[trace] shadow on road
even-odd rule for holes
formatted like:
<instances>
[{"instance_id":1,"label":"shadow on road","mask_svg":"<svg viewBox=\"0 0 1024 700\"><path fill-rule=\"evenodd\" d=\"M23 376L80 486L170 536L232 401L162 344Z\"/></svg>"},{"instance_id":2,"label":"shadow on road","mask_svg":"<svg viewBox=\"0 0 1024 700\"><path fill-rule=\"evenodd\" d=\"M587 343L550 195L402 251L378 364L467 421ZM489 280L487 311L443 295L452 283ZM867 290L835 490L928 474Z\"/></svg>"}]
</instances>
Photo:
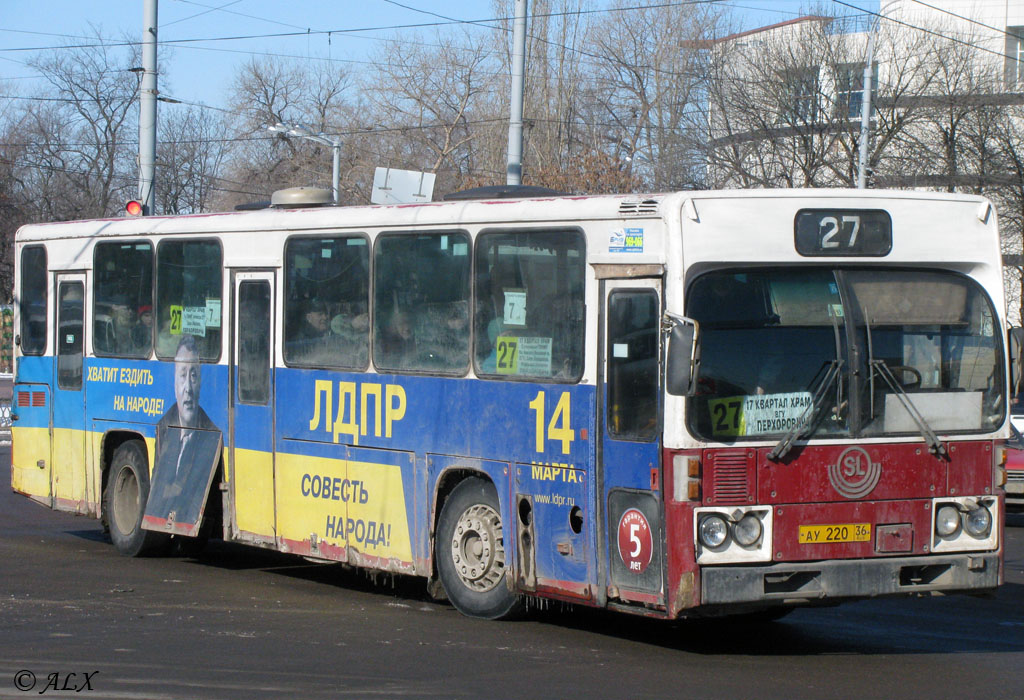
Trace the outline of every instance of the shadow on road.
<instances>
[{"instance_id":1,"label":"shadow on road","mask_svg":"<svg viewBox=\"0 0 1024 700\"><path fill-rule=\"evenodd\" d=\"M667 649L707 655L736 654L755 656L805 656L843 654L878 655L932 653L1024 653L1024 616L1019 611L1010 619L1001 610L1014 609L1013 601L1024 598L1024 585L1008 582L994 595L986 597L956 596L933 598L903 598L855 602L833 607L797 609L779 622L764 622L742 617L665 621L547 601L531 601L523 621L486 623L498 625L552 625L561 629L594 633ZM316 563L288 554L215 540L197 555L185 559L201 567L212 567L233 571L258 571L406 602L436 603L427 593L424 578L377 573L334 563ZM93 541L107 539L98 529L68 531L74 536ZM448 607L454 623L458 613ZM407 615L424 614L412 608Z\"/></svg>"}]
</instances>

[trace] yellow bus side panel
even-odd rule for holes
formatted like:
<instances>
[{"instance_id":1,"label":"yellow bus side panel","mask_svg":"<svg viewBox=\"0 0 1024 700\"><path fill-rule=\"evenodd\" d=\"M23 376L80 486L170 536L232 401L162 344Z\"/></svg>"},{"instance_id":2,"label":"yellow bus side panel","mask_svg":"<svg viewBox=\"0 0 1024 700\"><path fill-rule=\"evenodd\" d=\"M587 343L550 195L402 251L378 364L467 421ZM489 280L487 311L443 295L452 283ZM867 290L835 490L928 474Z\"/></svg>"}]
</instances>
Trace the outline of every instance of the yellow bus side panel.
<instances>
[{"instance_id":1,"label":"yellow bus side panel","mask_svg":"<svg viewBox=\"0 0 1024 700\"><path fill-rule=\"evenodd\" d=\"M274 462L272 454L268 452L242 449L236 448L234 452L235 461L233 482L234 494L235 522L240 530L273 539L275 514L274 507Z\"/></svg>"},{"instance_id":2,"label":"yellow bus side panel","mask_svg":"<svg viewBox=\"0 0 1024 700\"><path fill-rule=\"evenodd\" d=\"M50 485L50 437L48 428L29 428L14 426L12 430L12 489L48 503L51 494ZM39 466L40 460L44 466Z\"/></svg>"},{"instance_id":3,"label":"yellow bus side panel","mask_svg":"<svg viewBox=\"0 0 1024 700\"><path fill-rule=\"evenodd\" d=\"M82 513L89 512L89 504L95 505L97 498L91 498L86 485L91 481L87 476L86 442L87 434L81 430L56 428L54 432L53 444L54 448L53 467L53 491L56 509Z\"/></svg>"},{"instance_id":4,"label":"yellow bus side panel","mask_svg":"<svg viewBox=\"0 0 1024 700\"><path fill-rule=\"evenodd\" d=\"M277 457L277 528L280 538L296 541L309 540L311 533L327 544L349 548L369 556L412 563L412 554L406 503L401 467L393 465L330 459L279 453Z\"/></svg>"}]
</instances>

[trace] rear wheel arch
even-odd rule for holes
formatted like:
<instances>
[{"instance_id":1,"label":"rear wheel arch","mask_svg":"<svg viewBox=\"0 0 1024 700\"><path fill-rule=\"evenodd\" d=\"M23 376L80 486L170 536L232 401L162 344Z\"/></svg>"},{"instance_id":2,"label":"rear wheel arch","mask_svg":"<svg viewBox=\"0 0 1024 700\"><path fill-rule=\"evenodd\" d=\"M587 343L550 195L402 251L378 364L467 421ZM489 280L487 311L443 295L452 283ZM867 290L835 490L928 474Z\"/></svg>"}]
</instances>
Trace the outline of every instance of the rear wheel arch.
<instances>
[{"instance_id":1,"label":"rear wheel arch","mask_svg":"<svg viewBox=\"0 0 1024 700\"><path fill-rule=\"evenodd\" d=\"M128 430L112 430L104 434L101 441L100 456L101 481L100 488L100 518L105 532L109 532L109 515L107 511L106 494L114 455L119 447L126 442L137 439L143 445L148 461L150 457L148 447L144 437L140 433Z\"/></svg>"},{"instance_id":2,"label":"rear wheel arch","mask_svg":"<svg viewBox=\"0 0 1024 700\"><path fill-rule=\"evenodd\" d=\"M506 548L505 543L515 541L508 534L499 491L490 476L476 470L453 469L442 475L437 484L431 543L434 564L432 568L447 597L459 611L468 616L495 619L517 617L523 610L522 598L515 591L512 559L514 547Z\"/></svg>"}]
</instances>

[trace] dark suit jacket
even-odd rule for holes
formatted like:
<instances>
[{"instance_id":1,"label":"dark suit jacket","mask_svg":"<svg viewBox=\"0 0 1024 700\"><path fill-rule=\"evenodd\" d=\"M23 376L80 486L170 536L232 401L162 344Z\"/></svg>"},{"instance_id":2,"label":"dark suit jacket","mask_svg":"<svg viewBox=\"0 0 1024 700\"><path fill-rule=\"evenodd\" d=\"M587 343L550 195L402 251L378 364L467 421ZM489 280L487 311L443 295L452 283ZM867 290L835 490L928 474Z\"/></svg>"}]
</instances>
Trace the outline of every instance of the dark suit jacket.
<instances>
[{"instance_id":1,"label":"dark suit jacket","mask_svg":"<svg viewBox=\"0 0 1024 700\"><path fill-rule=\"evenodd\" d=\"M172 511L176 523L197 523L200 511L204 503L212 472L219 462L222 443L221 432L200 407L196 428L181 427L177 404L173 404L157 424L157 444L155 465L146 512L148 516L166 519Z\"/></svg>"}]
</instances>

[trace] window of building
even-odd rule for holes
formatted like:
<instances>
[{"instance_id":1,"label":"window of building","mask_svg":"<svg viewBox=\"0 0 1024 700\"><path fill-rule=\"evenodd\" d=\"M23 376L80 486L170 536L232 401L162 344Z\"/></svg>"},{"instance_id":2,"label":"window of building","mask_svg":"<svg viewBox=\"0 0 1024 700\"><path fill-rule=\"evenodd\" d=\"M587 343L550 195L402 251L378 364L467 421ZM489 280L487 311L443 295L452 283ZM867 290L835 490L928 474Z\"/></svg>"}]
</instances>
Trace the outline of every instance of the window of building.
<instances>
[{"instance_id":1,"label":"window of building","mask_svg":"<svg viewBox=\"0 0 1024 700\"><path fill-rule=\"evenodd\" d=\"M291 238L286 245L284 358L289 365L299 366L362 369L368 364L369 344L369 244L364 236Z\"/></svg>"},{"instance_id":2,"label":"window of building","mask_svg":"<svg viewBox=\"0 0 1024 700\"><path fill-rule=\"evenodd\" d=\"M97 355L133 358L150 357L153 340L153 248L150 242L110 242L97 244L94 254L93 347Z\"/></svg>"},{"instance_id":3,"label":"window of building","mask_svg":"<svg viewBox=\"0 0 1024 700\"><path fill-rule=\"evenodd\" d=\"M479 237L476 250L475 365L478 374L510 378L535 378L575 381L581 376L583 364L584 330L584 241L581 233L570 231L545 231L539 232L488 233Z\"/></svg>"},{"instance_id":4,"label":"window of building","mask_svg":"<svg viewBox=\"0 0 1024 700\"><path fill-rule=\"evenodd\" d=\"M818 68L812 67L791 72L787 77L787 101L785 106L788 111L787 118L789 122L812 122L817 118L819 87Z\"/></svg>"},{"instance_id":5,"label":"window of building","mask_svg":"<svg viewBox=\"0 0 1024 700\"><path fill-rule=\"evenodd\" d=\"M843 119L860 119L862 110L864 86L864 63L852 63L839 66L836 75L836 116ZM872 105L877 95L878 73L877 63L872 66Z\"/></svg>"},{"instance_id":6,"label":"window of building","mask_svg":"<svg viewBox=\"0 0 1024 700\"><path fill-rule=\"evenodd\" d=\"M188 241L170 240L160 243L157 252L157 298L155 324L157 328L157 355L162 359L173 359L183 336L194 336L200 359L216 361L220 356L222 333L222 252L218 241Z\"/></svg>"},{"instance_id":7,"label":"window of building","mask_svg":"<svg viewBox=\"0 0 1024 700\"><path fill-rule=\"evenodd\" d=\"M46 349L47 325L47 257L45 248L41 246L29 246L22 249L21 264L20 327L20 345L22 353L26 355L42 355Z\"/></svg>"},{"instance_id":8,"label":"window of building","mask_svg":"<svg viewBox=\"0 0 1024 700\"><path fill-rule=\"evenodd\" d=\"M377 240L374 256L374 364L380 369L458 374L465 372L469 363L469 343L470 243L468 235L459 231L418 235L386 235Z\"/></svg>"},{"instance_id":9,"label":"window of building","mask_svg":"<svg viewBox=\"0 0 1024 700\"><path fill-rule=\"evenodd\" d=\"M1005 61L1005 72L1007 88L1013 90L1024 89L1024 27L1007 27L1006 32Z\"/></svg>"}]
</instances>

